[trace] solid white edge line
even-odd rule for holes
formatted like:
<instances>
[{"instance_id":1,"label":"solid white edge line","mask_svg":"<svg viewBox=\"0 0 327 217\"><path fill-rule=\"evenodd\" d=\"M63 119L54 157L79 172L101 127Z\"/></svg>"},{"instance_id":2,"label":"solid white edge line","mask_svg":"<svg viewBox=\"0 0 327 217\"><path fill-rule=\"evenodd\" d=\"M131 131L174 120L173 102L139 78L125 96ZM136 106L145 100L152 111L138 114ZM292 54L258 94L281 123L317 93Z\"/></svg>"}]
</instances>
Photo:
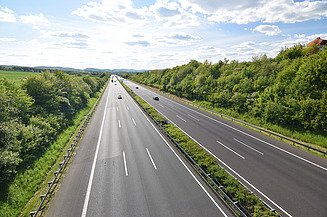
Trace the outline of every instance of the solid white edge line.
<instances>
[{"instance_id":1,"label":"solid white edge line","mask_svg":"<svg viewBox=\"0 0 327 217\"><path fill-rule=\"evenodd\" d=\"M147 147L146 150L151 161L155 170L157 170L157 168L151 155Z\"/></svg>"},{"instance_id":2,"label":"solid white edge line","mask_svg":"<svg viewBox=\"0 0 327 217\"><path fill-rule=\"evenodd\" d=\"M245 157L244 157L236 152L236 151L233 150L219 141L217 140L218 143L227 149L235 154L243 159L245 159Z\"/></svg>"},{"instance_id":3,"label":"solid white edge line","mask_svg":"<svg viewBox=\"0 0 327 217\"><path fill-rule=\"evenodd\" d=\"M118 110L118 105L116 108L117 112Z\"/></svg>"},{"instance_id":4,"label":"solid white edge line","mask_svg":"<svg viewBox=\"0 0 327 217\"><path fill-rule=\"evenodd\" d=\"M279 150L292 156L299 159L304 161L310 164L326 171L327 171L327 168L324 167L311 161L297 155L283 149L270 143L258 138L240 130L222 122L208 116L192 109L185 106L176 102L165 97L164 97L165 99L192 111L201 115L205 117L223 125L241 133L252 138L268 145Z\"/></svg>"},{"instance_id":5,"label":"solid white edge line","mask_svg":"<svg viewBox=\"0 0 327 217\"><path fill-rule=\"evenodd\" d=\"M135 126L136 126L136 123L133 117L132 120Z\"/></svg>"},{"instance_id":6,"label":"solid white edge line","mask_svg":"<svg viewBox=\"0 0 327 217\"><path fill-rule=\"evenodd\" d=\"M124 150L123 152L123 158L125 171L125 175L128 176L127 164Z\"/></svg>"},{"instance_id":7,"label":"solid white edge line","mask_svg":"<svg viewBox=\"0 0 327 217\"><path fill-rule=\"evenodd\" d=\"M121 128L121 124L120 120L118 120L118 124L119 128Z\"/></svg>"},{"instance_id":8,"label":"solid white edge line","mask_svg":"<svg viewBox=\"0 0 327 217\"><path fill-rule=\"evenodd\" d=\"M185 122L187 121L178 115L176 115L178 118Z\"/></svg>"},{"instance_id":9,"label":"solid white edge line","mask_svg":"<svg viewBox=\"0 0 327 217\"><path fill-rule=\"evenodd\" d=\"M173 122L160 112L158 111L159 113L165 117L178 128L193 140L198 144L210 154L214 157L220 162L227 168L240 178L246 183L250 186L255 190L269 201L275 206L287 215L287 216L292 217L291 215L282 208L276 203L267 196L253 185L243 177L230 167L224 162L210 151L204 146L187 133Z\"/></svg>"},{"instance_id":10,"label":"solid white edge line","mask_svg":"<svg viewBox=\"0 0 327 217\"><path fill-rule=\"evenodd\" d=\"M95 168L100 144L103 131L103 129L105 118L106 117L108 101L109 97L109 93L111 85L109 83L109 86L107 96L104 113L102 121L99 135L96 148L95 155L94 157L92 166L90 176L86 193L84 203L82 212L81 217L86 217L89 200L90 195L93 181Z\"/></svg>"},{"instance_id":11,"label":"solid white edge line","mask_svg":"<svg viewBox=\"0 0 327 217\"><path fill-rule=\"evenodd\" d=\"M134 100L132 100L133 102L136 106L141 112L145 117L147 120L159 135L164 141L169 148L174 154L186 169L191 175L197 183L206 194L211 200L214 204L225 217L229 217L226 214L218 204L204 187L191 171L181 159L169 144L167 141L156 128L151 122L148 118L144 113L140 107L138 106Z\"/></svg>"},{"instance_id":12,"label":"solid white edge line","mask_svg":"<svg viewBox=\"0 0 327 217\"><path fill-rule=\"evenodd\" d=\"M156 108L157 112L158 112L166 118L178 128L193 140L198 144L210 154L214 157L222 164L236 175L252 188L260 194L270 202L276 207L288 216L291 217L293 216L289 214L289 213L282 208L276 203L267 196L253 185L243 177L234 170L223 161L215 155L204 146L187 133L173 122L163 114L159 111ZM146 116L140 108L139 108L143 114L147 119L150 123L164 140L169 147L175 154L176 155L175 151L169 146L167 142L163 137L153 125ZM185 167L187 166L182 162ZM177 157L180 159L178 155ZM214 202L216 204L214 200L212 199ZM212 197L210 196L209 196L210 198ZM133 102L136 104L134 101ZM206 191L205 192L208 194Z\"/></svg>"},{"instance_id":13,"label":"solid white edge line","mask_svg":"<svg viewBox=\"0 0 327 217\"><path fill-rule=\"evenodd\" d=\"M265 155L263 153L252 147L248 145L243 142L238 140L235 138L234 139L235 141L253 150L254 151L255 151L260 154L263 155Z\"/></svg>"}]
</instances>

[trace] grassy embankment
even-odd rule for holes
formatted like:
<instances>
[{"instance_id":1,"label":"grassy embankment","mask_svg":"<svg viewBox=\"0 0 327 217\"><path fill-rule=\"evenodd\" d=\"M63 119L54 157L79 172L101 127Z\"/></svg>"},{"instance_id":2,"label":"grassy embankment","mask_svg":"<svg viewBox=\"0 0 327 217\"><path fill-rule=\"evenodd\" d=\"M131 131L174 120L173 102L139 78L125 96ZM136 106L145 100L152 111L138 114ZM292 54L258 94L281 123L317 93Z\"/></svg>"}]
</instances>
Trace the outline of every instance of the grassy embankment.
<instances>
[{"instance_id":1,"label":"grassy embankment","mask_svg":"<svg viewBox=\"0 0 327 217\"><path fill-rule=\"evenodd\" d=\"M38 74L40 74L41 73L33 72L29 72L13 71L8 71L0 70L0 78L4 78L8 80L8 81L17 82L15 83L20 82L25 78Z\"/></svg>"},{"instance_id":2,"label":"grassy embankment","mask_svg":"<svg viewBox=\"0 0 327 217\"><path fill-rule=\"evenodd\" d=\"M215 113L223 114L246 122L263 128L288 137L298 141L306 143L312 147L325 151L327 151L327 137L319 133L316 134L312 132L304 131L294 130L275 124L265 122L260 119L246 114L242 114L238 113L231 109L222 108L218 108L213 106L209 103L205 101L191 101L184 98L179 97L173 94L162 91L158 88L154 86L150 86L145 84L142 84L156 92L167 96L176 100L196 107L202 110L209 110ZM299 145L294 144L285 140L282 141L296 146L302 149L306 150L326 159L327 157L324 155L315 151ZM263 132L260 132L273 137L277 139L282 140L280 138ZM254 130L258 130L247 125L246 127L248 127ZM234 122L240 124L242 123L236 122Z\"/></svg>"},{"instance_id":3,"label":"grassy embankment","mask_svg":"<svg viewBox=\"0 0 327 217\"><path fill-rule=\"evenodd\" d=\"M47 188L47 182L53 179L53 172L58 169L58 163L62 161L63 157L67 152L69 145L81 126L86 116L94 106L104 89L106 85L100 91L96 93L94 97L89 99L86 106L75 114L71 125L58 135L56 140L49 145L44 153L28 167L23 170L18 172L6 188L6 192L1 192L0 211L0 216L6 217L7 216L29 216L29 212L35 209L41 201L39 195L45 192ZM9 72L1 71L0 78L9 78L12 82L19 83L25 78L36 74L37 73L19 72Z\"/></svg>"},{"instance_id":4,"label":"grassy embankment","mask_svg":"<svg viewBox=\"0 0 327 217\"><path fill-rule=\"evenodd\" d=\"M214 157L209 154L194 141L186 135L179 129L174 125L170 123L151 106L140 97L135 94L130 88L123 84L124 87L130 94L156 122L160 124L167 133L186 151L186 153L192 157L199 166L209 174L223 186L225 190L234 200L239 202L252 216L280 216L276 213L271 211L263 204L261 200L242 185L238 181L219 166Z\"/></svg>"},{"instance_id":5,"label":"grassy embankment","mask_svg":"<svg viewBox=\"0 0 327 217\"><path fill-rule=\"evenodd\" d=\"M161 70L153 70L141 73L123 75L126 77L139 83L154 87L196 104L253 124L306 143L319 146L326 151L327 145L327 82L326 78L327 64L327 48L321 51L313 50L308 46L296 45L289 48L282 49L275 58L269 58L265 55L253 57L251 61L223 60L213 63L207 61L201 62L192 59L189 63Z\"/></svg>"},{"instance_id":6,"label":"grassy embankment","mask_svg":"<svg viewBox=\"0 0 327 217\"><path fill-rule=\"evenodd\" d=\"M307 143L311 146L324 151L327 151L327 137L319 133L315 134L314 132L309 132L304 130L302 131L298 130L294 130L278 125L262 121L262 120L249 115L244 114L240 114L230 109L219 108L211 106L207 102L199 101L194 101L193 104L200 106L213 111L217 113L221 113L239 119L257 126L259 126L269 130L288 137L297 140L301 142ZM298 146L304 149L307 149L302 146ZM279 136L275 138L280 139ZM288 141L282 140L286 143Z\"/></svg>"}]
</instances>

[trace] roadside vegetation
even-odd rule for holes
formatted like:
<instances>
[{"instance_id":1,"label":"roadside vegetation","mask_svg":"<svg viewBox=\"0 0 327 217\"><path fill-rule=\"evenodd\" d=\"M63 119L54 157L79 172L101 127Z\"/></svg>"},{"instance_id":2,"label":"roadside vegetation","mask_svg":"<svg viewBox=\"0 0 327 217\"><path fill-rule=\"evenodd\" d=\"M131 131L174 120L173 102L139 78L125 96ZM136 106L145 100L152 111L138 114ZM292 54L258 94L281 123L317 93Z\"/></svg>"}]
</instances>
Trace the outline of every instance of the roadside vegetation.
<instances>
[{"instance_id":1,"label":"roadside vegetation","mask_svg":"<svg viewBox=\"0 0 327 217\"><path fill-rule=\"evenodd\" d=\"M270 211L257 196L252 193L246 188L236 179L219 166L215 158L208 153L194 141L185 134L179 129L160 114L150 105L140 97L135 94L129 87L122 83L124 87L129 93L138 103L150 116L154 120L182 147L188 155L190 155L194 160L207 174L211 174L211 177L218 183L222 185L225 191L233 200L238 202L246 211L250 216L254 216L258 217L265 216L279 216L279 214L275 212Z\"/></svg>"},{"instance_id":2,"label":"roadside vegetation","mask_svg":"<svg viewBox=\"0 0 327 217\"><path fill-rule=\"evenodd\" d=\"M35 73L21 81L17 80L8 80L0 76L0 187L1 191L0 196L0 216L18 216L25 205L38 189L40 185L44 180L52 166L60 155L64 147L94 103L99 95L99 91L104 85L108 77L104 75L98 76L82 75L84 76L70 75L58 71L54 73L44 72L46 73Z\"/></svg>"},{"instance_id":3,"label":"roadside vegetation","mask_svg":"<svg viewBox=\"0 0 327 217\"><path fill-rule=\"evenodd\" d=\"M187 64L175 67L171 69L157 70L125 76L134 81L154 87L166 92L185 98L203 106L266 128L301 141L317 145L326 149L327 143L327 48L319 51L313 47L304 47L300 44L293 47L284 49L274 58L264 56L253 57L252 61L243 62L224 60L214 64L207 61L203 63L193 60Z\"/></svg>"}]
</instances>

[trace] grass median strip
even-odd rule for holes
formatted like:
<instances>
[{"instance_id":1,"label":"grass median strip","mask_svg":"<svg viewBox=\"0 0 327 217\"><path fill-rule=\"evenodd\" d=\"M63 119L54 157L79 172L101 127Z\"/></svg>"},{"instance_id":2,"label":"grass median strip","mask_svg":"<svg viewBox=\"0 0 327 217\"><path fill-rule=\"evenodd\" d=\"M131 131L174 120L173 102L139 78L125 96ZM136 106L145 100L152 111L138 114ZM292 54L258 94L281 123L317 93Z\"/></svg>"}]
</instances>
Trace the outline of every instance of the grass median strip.
<instances>
[{"instance_id":1,"label":"grass median strip","mask_svg":"<svg viewBox=\"0 0 327 217\"><path fill-rule=\"evenodd\" d=\"M135 94L129 87L122 83L124 87L128 92L138 103L147 113L150 117L162 127L184 150L188 154L207 174L211 174L212 179L221 186L226 194L234 200L232 201L239 203L244 209L246 213L250 216L279 216L279 214L270 210L260 199L241 184L240 182L219 166L215 158L208 153L195 142L174 125L170 123L167 119L160 114L150 105L140 97Z\"/></svg>"}]
</instances>

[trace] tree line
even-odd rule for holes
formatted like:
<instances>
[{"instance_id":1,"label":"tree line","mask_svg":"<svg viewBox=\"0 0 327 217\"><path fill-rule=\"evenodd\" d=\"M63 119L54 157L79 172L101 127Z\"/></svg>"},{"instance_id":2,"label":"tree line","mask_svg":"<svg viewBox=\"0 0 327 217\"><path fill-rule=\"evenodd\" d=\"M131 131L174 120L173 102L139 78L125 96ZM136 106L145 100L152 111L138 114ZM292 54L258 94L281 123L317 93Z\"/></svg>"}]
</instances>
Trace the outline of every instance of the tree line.
<instances>
[{"instance_id":1,"label":"tree line","mask_svg":"<svg viewBox=\"0 0 327 217\"><path fill-rule=\"evenodd\" d=\"M105 83L108 77L104 75L100 76L93 76L89 75L81 76L69 75L58 71L54 73L45 72L41 74L29 77L19 84L4 79L0 79L0 186L2 186L10 181L14 176L18 170L28 167L46 150L51 142L54 142L60 133L72 124L74 116L79 110L87 106L89 99L95 95Z\"/></svg>"},{"instance_id":2,"label":"tree line","mask_svg":"<svg viewBox=\"0 0 327 217\"><path fill-rule=\"evenodd\" d=\"M138 73L134 75L124 75L134 81L159 88L162 90L190 100L195 100L204 102L210 106L232 110L240 114L244 114L258 119L266 123L271 123L292 129L304 131L315 132L325 134L327 131L327 48L319 51L313 47L308 48L301 45L297 45L290 48L282 49L275 58L269 58L265 55L253 57L252 61L240 62L234 60L230 61L226 59L213 64L207 61L203 63L193 60L186 64L169 69L148 71L144 73Z\"/></svg>"}]
</instances>

